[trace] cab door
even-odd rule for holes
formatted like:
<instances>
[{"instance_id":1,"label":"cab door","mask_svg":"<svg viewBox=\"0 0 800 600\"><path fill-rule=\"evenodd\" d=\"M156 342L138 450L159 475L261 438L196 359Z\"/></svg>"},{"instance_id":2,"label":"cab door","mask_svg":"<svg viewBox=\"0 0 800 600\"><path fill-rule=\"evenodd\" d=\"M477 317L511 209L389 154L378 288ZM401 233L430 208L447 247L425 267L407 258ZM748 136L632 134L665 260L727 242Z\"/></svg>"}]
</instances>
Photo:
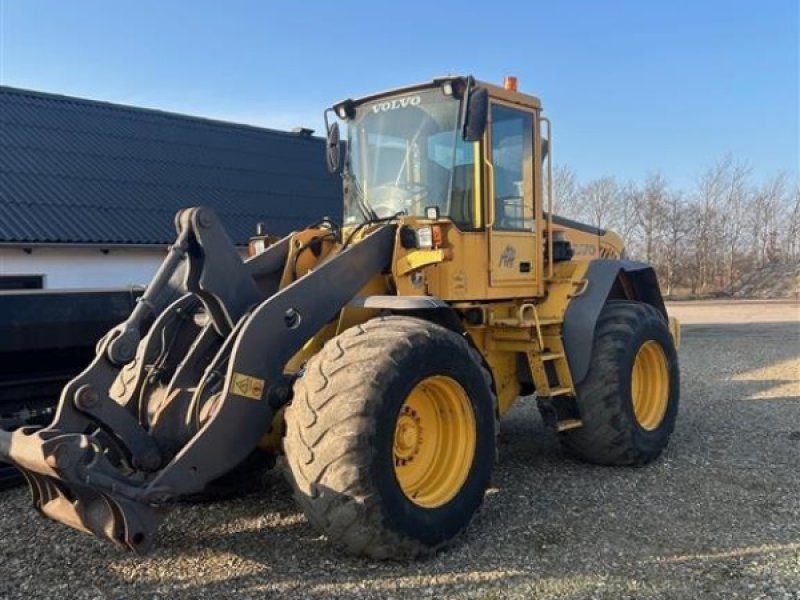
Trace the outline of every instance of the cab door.
<instances>
[{"instance_id":1,"label":"cab door","mask_svg":"<svg viewBox=\"0 0 800 600\"><path fill-rule=\"evenodd\" d=\"M534 218L534 112L500 102L493 102L490 107L487 176L489 180L487 204L487 229L489 237L489 285L495 296L504 288L508 288L508 296L531 295L535 292L540 274L536 260L537 254L536 224Z\"/></svg>"}]
</instances>

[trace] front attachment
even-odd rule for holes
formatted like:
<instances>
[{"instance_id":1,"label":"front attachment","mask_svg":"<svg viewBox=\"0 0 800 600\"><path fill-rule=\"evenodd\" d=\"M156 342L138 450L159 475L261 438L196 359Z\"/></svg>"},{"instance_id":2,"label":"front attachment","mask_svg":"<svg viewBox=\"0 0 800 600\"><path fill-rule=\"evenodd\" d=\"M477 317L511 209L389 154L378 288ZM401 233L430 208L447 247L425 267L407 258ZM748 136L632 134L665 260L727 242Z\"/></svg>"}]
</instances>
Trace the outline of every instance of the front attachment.
<instances>
[{"instance_id":1,"label":"front attachment","mask_svg":"<svg viewBox=\"0 0 800 600\"><path fill-rule=\"evenodd\" d=\"M152 547L162 506L175 498L194 494L244 461L271 426L274 411L287 400L284 366L369 280L387 266L393 247L395 226L381 227L347 250L330 253L316 268L289 284L281 284L293 238L289 236L244 262L213 212L203 207L184 210L175 218L179 237L128 319L110 331L99 343L93 364L64 387L53 423L41 429L28 427L11 433L0 430L0 458L19 466L29 482L35 507L45 516L141 553Z\"/></svg>"}]
</instances>

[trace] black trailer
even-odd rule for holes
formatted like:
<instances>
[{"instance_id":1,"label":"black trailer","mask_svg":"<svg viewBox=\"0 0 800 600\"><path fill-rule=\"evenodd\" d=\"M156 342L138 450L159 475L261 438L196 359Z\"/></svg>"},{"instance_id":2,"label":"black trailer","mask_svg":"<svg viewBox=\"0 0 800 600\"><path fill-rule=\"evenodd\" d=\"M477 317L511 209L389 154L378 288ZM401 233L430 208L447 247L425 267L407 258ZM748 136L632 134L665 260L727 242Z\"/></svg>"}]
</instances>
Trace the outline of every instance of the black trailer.
<instances>
[{"instance_id":1,"label":"black trailer","mask_svg":"<svg viewBox=\"0 0 800 600\"><path fill-rule=\"evenodd\" d=\"M62 387L73 377L89 365L94 356L96 343L110 328L126 319L132 310L142 289L105 290L40 290L6 291L0 293L0 429L13 429L26 424L44 423L50 419ZM0 462L0 489L18 483L21 476L12 468Z\"/></svg>"}]
</instances>

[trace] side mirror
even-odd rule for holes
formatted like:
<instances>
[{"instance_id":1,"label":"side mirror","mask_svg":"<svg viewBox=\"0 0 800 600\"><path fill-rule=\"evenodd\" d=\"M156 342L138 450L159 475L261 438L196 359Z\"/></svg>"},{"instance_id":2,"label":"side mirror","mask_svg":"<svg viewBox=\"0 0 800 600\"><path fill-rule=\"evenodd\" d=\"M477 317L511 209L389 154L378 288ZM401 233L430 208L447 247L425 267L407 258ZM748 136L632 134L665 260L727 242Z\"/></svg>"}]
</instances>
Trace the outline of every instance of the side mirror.
<instances>
[{"instance_id":1,"label":"side mirror","mask_svg":"<svg viewBox=\"0 0 800 600\"><path fill-rule=\"evenodd\" d=\"M334 173L338 172L340 168L340 135L338 122L333 122L327 129L326 156L327 164L329 172Z\"/></svg>"},{"instance_id":2,"label":"side mirror","mask_svg":"<svg viewBox=\"0 0 800 600\"><path fill-rule=\"evenodd\" d=\"M488 90L484 88L476 88L469 95L463 135L464 140L468 142L474 142L478 141L482 138L486 128L488 116L489 100Z\"/></svg>"}]
</instances>

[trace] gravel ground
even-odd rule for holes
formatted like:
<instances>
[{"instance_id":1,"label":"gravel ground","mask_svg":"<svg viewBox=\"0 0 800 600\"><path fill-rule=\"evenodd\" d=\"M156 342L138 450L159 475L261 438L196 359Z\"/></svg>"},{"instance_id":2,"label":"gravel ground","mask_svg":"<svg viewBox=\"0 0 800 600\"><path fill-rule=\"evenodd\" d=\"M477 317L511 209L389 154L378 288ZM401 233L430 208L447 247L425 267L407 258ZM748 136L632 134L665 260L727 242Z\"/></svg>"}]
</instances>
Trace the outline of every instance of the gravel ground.
<instances>
[{"instance_id":1,"label":"gravel ground","mask_svg":"<svg viewBox=\"0 0 800 600\"><path fill-rule=\"evenodd\" d=\"M162 525L159 548L146 558L124 554L91 538L39 518L29 507L26 490L3 493L0 525L0 598L547 598L763 598L800 599L800 322L797 304L725 303L716 304L674 304L674 313L686 321L682 350L682 406L676 432L662 460L642 469L601 468L580 464L561 456L554 435L544 429L532 400L523 400L503 423L496 476L483 508L464 537L453 548L433 558L413 563L375 563L343 556L310 528L293 504L286 484L277 473L268 474L253 494L223 503L176 508Z\"/></svg>"}]
</instances>

